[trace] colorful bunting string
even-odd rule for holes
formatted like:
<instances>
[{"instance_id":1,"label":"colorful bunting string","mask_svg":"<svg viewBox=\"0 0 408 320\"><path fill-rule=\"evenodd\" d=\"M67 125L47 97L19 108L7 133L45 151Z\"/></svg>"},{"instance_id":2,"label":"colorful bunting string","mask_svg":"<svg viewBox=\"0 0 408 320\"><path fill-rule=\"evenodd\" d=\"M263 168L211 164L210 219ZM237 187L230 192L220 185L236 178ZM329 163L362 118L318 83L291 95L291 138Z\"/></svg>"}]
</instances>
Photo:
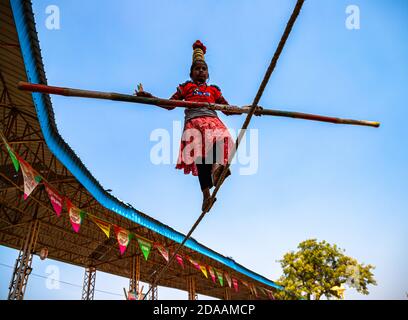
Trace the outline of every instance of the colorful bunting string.
<instances>
[{"instance_id":1,"label":"colorful bunting string","mask_svg":"<svg viewBox=\"0 0 408 320\"><path fill-rule=\"evenodd\" d=\"M21 169L24 179L24 199L26 200L42 180L53 208L59 218L63 208L63 203L65 198L68 213L73 230L78 233L85 216L89 216L94 222L109 239L111 226L115 227L114 228L121 255L124 254L132 238L136 237L137 241L145 259L148 260L149 255L153 246L152 242L125 229L98 218L78 208L67 198L60 195L50 184L10 147L2 133L0 132L1 137L6 147L14 167L17 172ZM209 272L212 282L216 283L217 278L221 286L224 286L224 276L227 281L229 287L233 287L236 293L239 291L238 282L238 278L232 278L228 273L208 265L202 264L187 256L185 256L196 269L201 271L207 279ZM169 250L159 243L154 243L155 247L166 261L169 262ZM258 287L261 292L273 300L275 299L271 290L260 287ZM246 286L258 297L258 293L254 284L249 284L245 281L239 280ZM175 258L178 264L184 269L183 255L177 254Z\"/></svg>"}]
</instances>

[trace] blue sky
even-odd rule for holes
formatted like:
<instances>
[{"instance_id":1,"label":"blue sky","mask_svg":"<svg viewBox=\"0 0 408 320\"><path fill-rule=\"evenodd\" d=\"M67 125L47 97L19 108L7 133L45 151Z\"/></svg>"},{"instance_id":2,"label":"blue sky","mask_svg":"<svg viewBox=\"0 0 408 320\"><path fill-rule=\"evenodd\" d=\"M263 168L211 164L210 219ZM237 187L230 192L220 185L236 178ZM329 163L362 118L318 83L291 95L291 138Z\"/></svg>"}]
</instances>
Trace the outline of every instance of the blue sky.
<instances>
[{"instance_id":1,"label":"blue sky","mask_svg":"<svg viewBox=\"0 0 408 320\"><path fill-rule=\"evenodd\" d=\"M305 4L260 103L264 107L357 119L376 120L382 124L379 129L270 117L254 118L249 128L259 129L259 165L257 174L247 176L239 175L239 164L232 166L233 175L224 184L213 209L193 234L198 241L273 280L281 275L279 259L303 240L315 238L337 244L358 261L376 266L374 274L379 286L369 287L370 296L359 295L352 289L346 291L346 299L404 299L408 288L408 242L407 191L408 185L406 136L408 64L407 57L408 3L404 1L366 0L340 1L308 0ZM126 93L132 93L138 82L142 82L145 89L160 97L170 97L178 84L188 80L193 42L198 38L206 44L211 83L218 84L229 102L236 105L251 104L296 1L207 1L198 3L183 1L61 1L33 0L33 4L46 73L50 85ZM161 128L171 131L174 121L183 121L183 110L167 111L148 106L106 101L52 96L59 132L104 187L113 190L113 194L181 232L187 232L200 213L201 195L197 178L186 176L169 165L153 165L150 160L150 151L154 144L149 138L152 131ZM61 284L62 290L45 290L39 285L44 279L31 277L27 293L27 299L80 298L81 288ZM120 298L128 279L99 274L96 288L120 295L99 293L95 297L101 299ZM60 280L82 285L83 269L48 261L34 261L34 273L43 274L48 263L60 266ZM50 4L58 5L61 16L61 30L47 30L45 8ZM351 4L358 5L361 14L359 31L345 28L346 7ZM11 269L0 265L0 298L6 298ZM1 263L12 266L18 252L1 247ZM220 116L227 126L237 131L245 118ZM160 298L187 298L187 293L161 289Z\"/></svg>"}]
</instances>

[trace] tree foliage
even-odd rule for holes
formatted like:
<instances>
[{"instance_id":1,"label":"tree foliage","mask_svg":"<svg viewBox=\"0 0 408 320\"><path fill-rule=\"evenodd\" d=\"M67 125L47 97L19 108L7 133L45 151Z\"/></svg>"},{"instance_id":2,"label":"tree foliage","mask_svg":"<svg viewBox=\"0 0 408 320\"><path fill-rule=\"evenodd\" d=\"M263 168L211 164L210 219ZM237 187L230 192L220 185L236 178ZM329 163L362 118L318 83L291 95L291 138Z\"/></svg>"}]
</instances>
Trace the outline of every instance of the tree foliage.
<instances>
[{"instance_id":1,"label":"tree foliage","mask_svg":"<svg viewBox=\"0 0 408 320\"><path fill-rule=\"evenodd\" d=\"M277 299L314 299L318 300L324 295L327 299L334 298L341 298L340 294L332 289L334 287L346 286L354 288L359 292L363 294L368 294L369 292L367 288L368 284L377 285L372 272L375 267L371 265L360 264L356 259L346 256L343 249L338 248L337 245L331 245L325 241L319 242L315 238L301 242L298 246L298 251L286 253L280 262L283 270L283 275L277 282L286 289L275 294Z\"/></svg>"}]
</instances>

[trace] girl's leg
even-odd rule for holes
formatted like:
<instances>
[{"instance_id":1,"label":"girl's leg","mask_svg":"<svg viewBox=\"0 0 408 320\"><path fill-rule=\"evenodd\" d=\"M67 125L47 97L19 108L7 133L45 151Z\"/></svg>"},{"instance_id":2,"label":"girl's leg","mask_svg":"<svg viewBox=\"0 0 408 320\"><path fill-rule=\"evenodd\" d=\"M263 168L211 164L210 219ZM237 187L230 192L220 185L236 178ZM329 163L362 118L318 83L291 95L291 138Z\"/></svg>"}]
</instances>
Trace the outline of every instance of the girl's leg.
<instances>
[{"instance_id":1,"label":"girl's leg","mask_svg":"<svg viewBox=\"0 0 408 320\"><path fill-rule=\"evenodd\" d=\"M212 164L196 164L198 171L198 176L200 184L201 190L209 189L213 187L212 174L211 176L212 168Z\"/></svg>"},{"instance_id":2,"label":"girl's leg","mask_svg":"<svg viewBox=\"0 0 408 320\"><path fill-rule=\"evenodd\" d=\"M213 184L216 185L215 177L216 177L215 173L219 171L217 170L222 166L218 163L221 162L217 157L218 155L219 157L219 149L216 142L215 144L214 142L212 151L213 153L213 159L212 170L213 180Z\"/></svg>"},{"instance_id":3,"label":"girl's leg","mask_svg":"<svg viewBox=\"0 0 408 320\"><path fill-rule=\"evenodd\" d=\"M225 166L219 163L223 163L223 159L222 158L224 155L224 145L222 144L214 143L213 148L213 156L215 160L213 166L212 165L213 185L217 185L218 181ZM230 169L228 169L224 179L228 177L231 173Z\"/></svg>"},{"instance_id":4,"label":"girl's leg","mask_svg":"<svg viewBox=\"0 0 408 320\"><path fill-rule=\"evenodd\" d=\"M196 164L198 171L198 176L200 184L201 189L203 194L203 199L202 208L203 212L209 204L210 196L210 190L213 186L212 176L211 171L212 173L212 164L202 163L196 163Z\"/></svg>"}]
</instances>

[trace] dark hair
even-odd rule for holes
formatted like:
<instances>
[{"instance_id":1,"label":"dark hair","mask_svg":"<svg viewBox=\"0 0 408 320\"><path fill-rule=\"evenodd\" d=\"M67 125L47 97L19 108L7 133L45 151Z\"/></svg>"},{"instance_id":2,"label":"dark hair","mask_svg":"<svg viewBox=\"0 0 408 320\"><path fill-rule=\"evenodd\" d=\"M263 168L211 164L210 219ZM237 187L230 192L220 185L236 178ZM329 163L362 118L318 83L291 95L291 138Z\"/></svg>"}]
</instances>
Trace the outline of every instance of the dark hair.
<instances>
[{"instance_id":1,"label":"dark hair","mask_svg":"<svg viewBox=\"0 0 408 320\"><path fill-rule=\"evenodd\" d=\"M193 62L190 68L190 77L191 79L191 75L194 67L199 63L205 64L207 68L208 71L208 67L207 63L203 60L197 60Z\"/></svg>"}]
</instances>

